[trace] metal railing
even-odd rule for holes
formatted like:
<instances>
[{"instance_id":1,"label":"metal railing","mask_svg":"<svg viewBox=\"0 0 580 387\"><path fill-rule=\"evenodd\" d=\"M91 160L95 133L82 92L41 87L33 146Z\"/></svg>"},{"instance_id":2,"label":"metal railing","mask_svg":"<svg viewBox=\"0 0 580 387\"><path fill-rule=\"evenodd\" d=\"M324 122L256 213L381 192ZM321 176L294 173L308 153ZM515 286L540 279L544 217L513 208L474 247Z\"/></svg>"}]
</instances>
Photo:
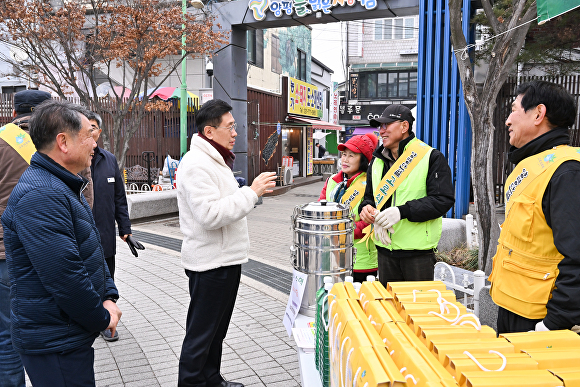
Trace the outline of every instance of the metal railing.
<instances>
[{"instance_id":1,"label":"metal railing","mask_svg":"<svg viewBox=\"0 0 580 387\"><path fill-rule=\"evenodd\" d=\"M434 279L443 282L447 288L463 293L463 300L462 302L458 296L457 298L466 308L468 312L472 312L479 317L479 298L481 289L485 286L485 273L480 270L473 272L457 268L454 269L446 263L442 262L438 262L435 266ZM457 278L455 271L457 271L461 276L461 278ZM468 307L473 304L472 308Z\"/></svg>"}]
</instances>

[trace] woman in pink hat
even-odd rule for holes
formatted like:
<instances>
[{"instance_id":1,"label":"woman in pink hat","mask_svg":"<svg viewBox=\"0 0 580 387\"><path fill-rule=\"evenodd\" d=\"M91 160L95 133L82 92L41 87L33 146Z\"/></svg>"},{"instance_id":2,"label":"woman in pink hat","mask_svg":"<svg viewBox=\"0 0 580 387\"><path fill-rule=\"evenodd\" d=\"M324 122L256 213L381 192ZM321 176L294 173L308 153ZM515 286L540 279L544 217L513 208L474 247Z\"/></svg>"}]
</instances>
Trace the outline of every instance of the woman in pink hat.
<instances>
[{"instance_id":1,"label":"woman in pink hat","mask_svg":"<svg viewBox=\"0 0 580 387\"><path fill-rule=\"evenodd\" d=\"M364 235L362 230L369 225L361 220L358 214L358 207L363 199L366 185L366 172L374 150L379 142L374 134L367 134L354 136L344 144L339 144L338 149L341 153L342 170L328 179L321 193L319 200L326 200L330 202L338 202L350 205L355 215L356 227L354 233L354 246L357 250L356 255L356 261L353 268L354 282L362 282L366 280L367 275L377 276L377 253L374 243L370 239L366 242L360 242Z\"/></svg>"}]
</instances>

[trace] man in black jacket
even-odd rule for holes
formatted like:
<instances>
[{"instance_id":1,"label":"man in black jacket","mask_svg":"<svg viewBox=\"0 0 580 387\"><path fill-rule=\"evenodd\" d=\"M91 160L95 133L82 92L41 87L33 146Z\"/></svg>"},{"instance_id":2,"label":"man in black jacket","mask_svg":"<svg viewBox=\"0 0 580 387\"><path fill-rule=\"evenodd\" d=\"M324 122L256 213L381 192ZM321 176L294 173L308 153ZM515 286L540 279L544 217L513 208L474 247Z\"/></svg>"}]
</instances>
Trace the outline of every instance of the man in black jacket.
<instances>
[{"instance_id":1,"label":"man in black jacket","mask_svg":"<svg viewBox=\"0 0 580 387\"><path fill-rule=\"evenodd\" d=\"M114 279L116 246L115 237L115 220L117 224L120 238L124 241L132 234L124 185L124 181L121 175L115 156L111 153L99 147L95 147L91 167L91 173L94 190L94 202L92 210L95 221L101 237L101 242L111 277ZM89 112L87 116L93 128L95 142L97 141L102 131L101 127L102 123L101 117L97 113ZM116 341L119 337L117 331L112 338L109 329L100 333L106 341Z\"/></svg>"},{"instance_id":2,"label":"man in black jacket","mask_svg":"<svg viewBox=\"0 0 580 387\"><path fill-rule=\"evenodd\" d=\"M569 147L570 140L568 128L574 124L577 113L574 98L560 86L546 81L533 81L519 86L516 92L517 97L512 106L512 111L506 121L511 145L508 157L516 166L506 181L506 219L502 227L497 251L493 261L493 269L489 279L492 283L490 291L492 298L500 307L498 312L497 329L500 333L570 329L580 332L580 226L578 215L580 211L580 149Z\"/></svg>"},{"instance_id":3,"label":"man in black jacket","mask_svg":"<svg viewBox=\"0 0 580 387\"><path fill-rule=\"evenodd\" d=\"M436 261L434 251L441 236L442 224L442 216L454 205L454 190L451 179L451 172L446 159L441 152L428 146L417 139L412 131L414 119L410 110L402 105L389 105L378 119L370 119L370 126L379 127L382 145L374 151L372 160L367 172L367 182L363 201L360 206L360 216L363 221L374 225L375 242L378 253L378 273L380 282L432 280ZM382 203L377 209L376 198Z\"/></svg>"}]
</instances>

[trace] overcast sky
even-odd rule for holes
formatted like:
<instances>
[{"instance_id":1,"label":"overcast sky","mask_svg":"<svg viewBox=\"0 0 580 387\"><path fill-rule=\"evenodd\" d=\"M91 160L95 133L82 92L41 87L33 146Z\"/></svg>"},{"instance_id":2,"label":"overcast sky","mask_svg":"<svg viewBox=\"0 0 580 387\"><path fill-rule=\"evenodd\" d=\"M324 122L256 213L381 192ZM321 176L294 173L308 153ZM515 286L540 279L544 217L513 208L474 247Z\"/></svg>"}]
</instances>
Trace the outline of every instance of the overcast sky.
<instances>
[{"instance_id":1,"label":"overcast sky","mask_svg":"<svg viewBox=\"0 0 580 387\"><path fill-rule=\"evenodd\" d=\"M334 71L332 75L332 82L343 82L345 79L345 75L344 62L342 58L343 49L341 35L341 24L338 22L334 23L312 25L312 56Z\"/></svg>"}]
</instances>

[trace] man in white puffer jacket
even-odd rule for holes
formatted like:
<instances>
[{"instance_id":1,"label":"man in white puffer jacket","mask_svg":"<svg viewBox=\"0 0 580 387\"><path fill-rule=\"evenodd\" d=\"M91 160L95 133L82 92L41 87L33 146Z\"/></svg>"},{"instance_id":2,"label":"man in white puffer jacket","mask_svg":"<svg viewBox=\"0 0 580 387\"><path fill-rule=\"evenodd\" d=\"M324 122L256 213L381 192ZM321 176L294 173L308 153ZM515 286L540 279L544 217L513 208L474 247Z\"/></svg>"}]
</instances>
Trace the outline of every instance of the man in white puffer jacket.
<instances>
[{"instance_id":1,"label":"man in white puffer jacket","mask_svg":"<svg viewBox=\"0 0 580 387\"><path fill-rule=\"evenodd\" d=\"M239 187L232 171L235 156L232 152L237 134L235 121L231 113L232 107L224 101L217 99L206 102L196 115L196 123L199 133L192 137L190 151L185 154L179 165L179 180L177 187L180 227L184 237L181 250L182 264L189 279L190 302L186 324L186 332L180 357L178 386L222 387L244 387L241 383L225 381L220 373L222 346L234 307L241 275L241 264L246 262L249 249L249 239L246 216L254 207L259 197L275 186L275 172L263 173L254 179L251 187Z\"/></svg>"}]
</instances>

